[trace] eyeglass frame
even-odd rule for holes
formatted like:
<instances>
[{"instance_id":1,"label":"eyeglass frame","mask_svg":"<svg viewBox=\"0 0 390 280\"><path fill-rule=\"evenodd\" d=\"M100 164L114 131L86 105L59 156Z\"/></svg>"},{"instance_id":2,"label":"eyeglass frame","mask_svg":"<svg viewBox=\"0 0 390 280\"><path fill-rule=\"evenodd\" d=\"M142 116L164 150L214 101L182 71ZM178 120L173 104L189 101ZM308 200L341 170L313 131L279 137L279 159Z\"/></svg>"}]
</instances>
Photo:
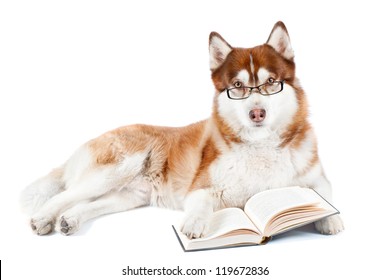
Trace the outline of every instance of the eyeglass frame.
<instances>
[{"instance_id":1,"label":"eyeglass frame","mask_svg":"<svg viewBox=\"0 0 390 280\"><path fill-rule=\"evenodd\" d=\"M261 91L261 87L268 84L269 83L265 83L255 87L246 87L248 86L228 88L225 89L227 93L228 98L234 100L241 100L249 98L252 94L253 93L253 89L257 89L259 94L260 94L263 96L269 96L277 94L284 90L284 86L285 80L276 80L272 83L280 83L281 87L282 88L278 91L270 94L266 94ZM236 89L249 89L249 93L247 97L241 97L237 98L235 97L231 97L229 91Z\"/></svg>"}]
</instances>

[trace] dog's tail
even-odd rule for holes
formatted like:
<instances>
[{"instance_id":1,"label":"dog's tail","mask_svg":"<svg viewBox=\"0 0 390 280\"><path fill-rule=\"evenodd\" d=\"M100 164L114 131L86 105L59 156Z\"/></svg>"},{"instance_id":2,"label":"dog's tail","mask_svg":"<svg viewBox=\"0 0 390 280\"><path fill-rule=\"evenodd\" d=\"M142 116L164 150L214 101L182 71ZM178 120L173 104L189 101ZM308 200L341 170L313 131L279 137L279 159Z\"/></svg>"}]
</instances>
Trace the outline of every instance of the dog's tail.
<instances>
[{"instance_id":1,"label":"dog's tail","mask_svg":"<svg viewBox=\"0 0 390 280\"><path fill-rule=\"evenodd\" d=\"M64 168L60 167L55 169L45 176L37 180L25 188L22 192L20 196L20 203L23 211L27 214L31 215L41 208L44 203L52 197L57 194L64 190L65 184L63 178Z\"/></svg>"}]
</instances>

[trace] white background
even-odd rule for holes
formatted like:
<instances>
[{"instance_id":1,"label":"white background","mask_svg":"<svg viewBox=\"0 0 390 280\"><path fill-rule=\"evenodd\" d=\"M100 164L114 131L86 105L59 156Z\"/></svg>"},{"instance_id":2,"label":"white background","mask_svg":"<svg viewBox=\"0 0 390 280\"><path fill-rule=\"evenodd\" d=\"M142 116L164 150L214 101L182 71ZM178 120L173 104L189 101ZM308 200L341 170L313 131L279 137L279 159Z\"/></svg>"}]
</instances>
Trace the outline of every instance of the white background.
<instances>
[{"instance_id":1,"label":"white background","mask_svg":"<svg viewBox=\"0 0 390 280\"><path fill-rule=\"evenodd\" d=\"M0 208L0 253L3 279L152 279L148 276L139 277L121 276L122 269L128 267L169 268L204 268L214 272L202 277L188 277L194 279L213 279L216 266L268 266L270 273L265 279L351 279L358 276L382 279L389 275L386 259L388 254L389 174L389 53L390 47L388 5L377 1L322 1L231 1L149 1L135 1L0 1ZM208 68L208 34L216 30L233 46L251 47L265 42L274 23L282 19L287 26L296 55L297 73L309 98L311 118L319 140L320 156L334 188L334 204L342 213L347 230L336 236L321 236L308 227L286 235L264 246L192 253L183 253L170 226L180 219L181 213L155 208L144 208L125 213L111 215L89 222L77 235L66 237L56 234L44 237L33 236L27 218L19 210L18 195L26 185L65 161L80 144L108 130L125 124L140 123L175 126L185 125L208 117L211 111L213 89ZM261 279L253 276L235 276L230 279ZM160 276L153 279L172 279Z\"/></svg>"}]
</instances>

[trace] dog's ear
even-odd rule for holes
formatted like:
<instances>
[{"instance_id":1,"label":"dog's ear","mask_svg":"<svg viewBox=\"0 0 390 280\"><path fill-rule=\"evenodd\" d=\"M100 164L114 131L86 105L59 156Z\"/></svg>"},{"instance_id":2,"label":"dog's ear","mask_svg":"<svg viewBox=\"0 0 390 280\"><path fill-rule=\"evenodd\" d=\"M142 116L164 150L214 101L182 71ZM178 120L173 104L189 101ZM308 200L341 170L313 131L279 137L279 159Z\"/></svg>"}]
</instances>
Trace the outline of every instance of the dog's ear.
<instances>
[{"instance_id":1,"label":"dog's ear","mask_svg":"<svg viewBox=\"0 0 390 280\"><path fill-rule=\"evenodd\" d=\"M275 24L267 41L267 44L271 46L279 53L285 58L289 60L293 60L294 56L294 54L287 29L283 22L280 21Z\"/></svg>"},{"instance_id":2,"label":"dog's ear","mask_svg":"<svg viewBox=\"0 0 390 280\"><path fill-rule=\"evenodd\" d=\"M215 32L211 32L209 38L209 45L210 65L210 69L213 71L219 67L225 60L227 56L232 50L233 49L222 37L222 36Z\"/></svg>"}]
</instances>

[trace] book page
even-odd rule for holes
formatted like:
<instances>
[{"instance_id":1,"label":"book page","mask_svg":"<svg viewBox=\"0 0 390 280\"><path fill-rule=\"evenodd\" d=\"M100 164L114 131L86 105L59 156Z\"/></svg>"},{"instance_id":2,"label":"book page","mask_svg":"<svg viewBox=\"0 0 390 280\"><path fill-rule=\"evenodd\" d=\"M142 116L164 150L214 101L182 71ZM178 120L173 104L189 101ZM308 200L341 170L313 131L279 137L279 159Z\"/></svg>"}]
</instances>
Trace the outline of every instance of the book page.
<instances>
[{"instance_id":1,"label":"book page","mask_svg":"<svg viewBox=\"0 0 390 280\"><path fill-rule=\"evenodd\" d=\"M305 224L314 220L317 220L323 217L325 217L332 213L327 210L320 209L316 208L316 209L299 214L294 214L277 220L276 224L271 223L266 227L265 231L269 232L273 232L278 234L296 227L297 225L301 225Z\"/></svg>"},{"instance_id":2,"label":"book page","mask_svg":"<svg viewBox=\"0 0 390 280\"><path fill-rule=\"evenodd\" d=\"M316 192L308 188L294 187L289 187L287 188L283 188L270 190L261 192L249 199L245 207L245 211L248 216L259 229L260 231L264 232L267 225L278 213L287 212L286 210L293 208L310 206L318 209L320 206L334 209L326 203Z\"/></svg>"},{"instance_id":3,"label":"book page","mask_svg":"<svg viewBox=\"0 0 390 280\"><path fill-rule=\"evenodd\" d=\"M205 236L196 240L203 240L212 239L223 235L233 231L243 229L247 229L254 232L259 232L255 226L248 217L241 209L237 208L227 208L214 212L211 219L209 229Z\"/></svg>"},{"instance_id":4,"label":"book page","mask_svg":"<svg viewBox=\"0 0 390 280\"><path fill-rule=\"evenodd\" d=\"M214 238L235 230L246 229L250 230L254 232L258 232L257 228L254 225L245 213L241 209L237 208L226 208L221 210L220 210L213 213L212 219L210 223L210 227L207 236L204 238Z\"/></svg>"},{"instance_id":5,"label":"book page","mask_svg":"<svg viewBox=\"0 0 390 280\"><path fill-rule=\"evenodd\" d=\"M258 243L262 240L260 234L255 226L244 212L244 211L238 208L227 208L214 212L210 222L210 227L205 237L189 240L184 234L180 232L180 226L174 226L178 237L179 237L185 249L193 249L208 248L231 245L237 243Z\"/></svg>"}]
</instances>

